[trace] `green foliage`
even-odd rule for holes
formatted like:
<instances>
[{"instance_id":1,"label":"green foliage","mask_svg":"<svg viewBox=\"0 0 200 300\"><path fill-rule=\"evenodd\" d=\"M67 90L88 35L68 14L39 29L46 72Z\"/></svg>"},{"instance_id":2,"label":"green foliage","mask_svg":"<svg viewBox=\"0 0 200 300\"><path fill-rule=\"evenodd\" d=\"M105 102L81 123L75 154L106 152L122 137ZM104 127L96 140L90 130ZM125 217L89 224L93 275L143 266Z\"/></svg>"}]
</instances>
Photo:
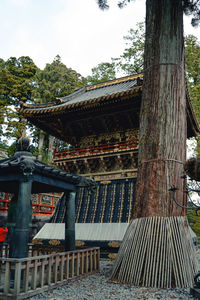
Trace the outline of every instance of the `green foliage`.
<instances>
[{"instance_id":1,"label":"green foliage","mask_svg":"<svg viewBox=\"0 0 200 300\"><path fill-rule=\"evenodd\" d=\"M188 15L193 15L192 21L191 22L193 26L195 26L199 25L200 21L200 0L184 0L182 1L183 5L183 9L185 14Z\"/></svg>"},{"instance_id":2,"label":"green foliage","mask_svg":"<svg viewBox=\"0 0 200 300\"><path fill-rule=\"evenodd\" d=\"M9 58L5 63L1 59L0 68L0 95L3 97L1 98L6 100L8 104L13 105L19 105L19 102L22 101L24 102L31 99L31 94L34 81L33 80L37 70L36 66L30 57L26 56L23 56L18 59L14 57Z\"/></svg>"},{"instance_id":3,"label":"green foliage","mask_svg":"<svg viewBox=\"0 0 200 300\"><path fill-rule=\"evenodd\" d=\"M136 29L130 29L128 33L129 34L123 37L126 41L126 46L127 46L121 56L118 58L113 59L114 62L115 60L117 70L124 73L125 75L129 75L137 73L141 73L143 71L144 51L145 34L144 29L144 23L142 22L136 24Z\"/></svg>"},{"instance_id":4,"label":"green foliage","mask_svg":"<svg viewBox=\"0 0 200 300\"><path fill-rule=\"evenodd\" d=\"M70 68L68 68L62 63L59 55L57 55L51 64L46 64L44 70L38 70L36 76L36 85L33 93L36 103L45 103L52 102L56 99L67 95L71 93L76 89L82 87L86 82L82 76L75 71Z\"/></svg>"},{"instance_id":5,"label":"green foliage","mask_svg":"<svg viewBox=\"0 0 200 300\"><path fill-rule=\"evenodd\" d=\"M196 233L197 237L200 237L200 217L198 216L196 216L196 214L194 210L188 210L187 212L187 216L189 224L194 232Z\"/></svg>"},{"instance_id":6,"label":"green foliage","mask_svg":"<svg viewBox=\"0 0 200 300\"><path fill-rule=\"evenodd\" d=\"M200 43L196 37L192 35L188 35L185 39L185 45L186 67L186 72L188 84L189 91L192 102L194 106L196 116L199 123L200 123ZM200 153L200 138L198 138L196 151L199 156Z\"/></svg>"},{"instance_id":7,"label":"green foliage","mask_svg":"<svg viewBox=\"0 0 200 300\"><path fill-rule=\"evenodd\" d=\"M92 68L92 75L88 76L87 75L86 81L87 79L87 84L95 84L101 82L108 81L116 78L115 62L110 63L108 62L104 62L106 63L101 63L96 67Z\"/></svg>"},{"instance_id":8,"label":"green foliage","mask_svg":"<svg viewBox=\"0 0 200 300\"><path fill-rule=\"evenodd\" d=\"M9 157L12 157L15 153L17 150L16 145L17 147L17 142L16 141L12 143L8 148L7 152Z\"/></svg>"},{"instance_id":9,"label":"green foliage","mask_svg":"<svg viewBox=\"0 0 200 300\"><path fill-rule=\"evenodd\" d=\"M8 146L5 142L1 142L0 140L0 149L5 150L7 153L8 147Z\"/></svg>"},{"instance_id":10,"label":"green foliage","mask_svg":"<svg viewBox=\"0 0 200 300\"><path fill-rule=\"evenodd\" d=\"M8 138L13 137L20 137L22 131L25 127L25 121L21 119L17 112L15 111L14 106L19 106L21 101L24 102L31 99L32 95L32 91L34 83L34 77L37 70L36 66L30 57L26 56L23 56L18 58L12 57L5 61L2 59L0 59L0 124L4 124L4 127L0 125L0 135L4 134L3 135Z\"/></svg>"},{"instance_id":11,"label":"green foliage","mask_svg":"<svg viewBox=\"0 0 200 300\"><path fill-rule=\"evenodd\" d=\"M19 116L15 109L16 105L18 107L21 102L40 103L54 102L56 98L59 98L67 95L71 93L76 89L81 87L86 84L86 80L79 74L70 68L67 68L61 61L60 56L56 56L51 64L47 64L43 71L38 69L30 57L26 56L23 56L18 58L12 57L5 61L0 58L0 143L3 143L3 139L15 138L18 139L27 125L25 120ZM34 143L38 144L40 131L30 124L28 124L34 138ZM48 136L46 133L45 144L42 151L45 157L48 157ZM14 143L10 148L9 153L10 155L14 153ZM38 155L38 149L35 147L34 155Z\"/></svg>"},{"instance_id":12,"label":"green foliage","mask_svg":"<svg viewBox=\"0 0 200 300\"><path fill-rule=\"evenodd\" d=\"M43 104L51 102L55 102L56 98L60 98L67 95L73 93L77 89L78 89L86 84L86 80L78 73L65 65L61 62L61 58L58 54L51 64L47 63L43 71L38 69L35 80L35 86L33 90L34 102ZM40 151L35 151L35 155L42 155L42 161L50 163L48 155L49 143L49 137L47 133L42 133L37 129L33 130L34 141L39 145L40 135L44 135L43 144Z\"/></svg>"},{"instance_id":13,"label":"green foliage","mask_svg":"<svg viewBox=\"0 0 200 300\"><path fill-rule=\"evenodd\" d=\"M197 38L198 37L196 37L192 35L188 35L185 39L185 45L186 65L186 72L187 76L190 95L192 99L195 109L198 120L200 123L200 101L199 103L200 95L200 44Z\"/></svg>"},{"instance_id":14,"label":"green foliage","mask_svg":"<svg viewBox=\"0 0 200 300\"><path fill-rule=\"evenodd\" d=\"M86 78L88 84L94 84L114 79L120 74L128 75L142 72L143 68L144 46L144 41L145 37L144 30L144 23L136 23L136 29L130 29L128 33L124 38L126 41L126 47L123 52L119 58L111 58L111 62L104 62L97 65L96 67L92 68L92 74Z\"/></svg>"},{"instance_id":15,"label":"green foliage","mask_svg":"<svg viewBox=\"0 0 200 300\"><path fill-rule=\"evenodd\" d=\"M88 84L93 84L104 81L109 80L116 78L117 73L122 73L125 75L129 75L142 72L143 68L144 48L145 35L144 30L144 23L137 23L136 29L130 29L128 33L129 34L123 37L126 41L126 47L123 52L119 58L112 58L112 63L106 63L106 62L98 64L98 66L92 69L92 75L87 77ZM186 67L186 71L189 90L191 99L194 106L195 111L197 118L200 124L200 63L199 64L200 56L200 44L197 38L193 35L189 35L185 37L185 45ZM200 144L199 146L198 149L200 149Z\"/></svg>"}]
</instances>

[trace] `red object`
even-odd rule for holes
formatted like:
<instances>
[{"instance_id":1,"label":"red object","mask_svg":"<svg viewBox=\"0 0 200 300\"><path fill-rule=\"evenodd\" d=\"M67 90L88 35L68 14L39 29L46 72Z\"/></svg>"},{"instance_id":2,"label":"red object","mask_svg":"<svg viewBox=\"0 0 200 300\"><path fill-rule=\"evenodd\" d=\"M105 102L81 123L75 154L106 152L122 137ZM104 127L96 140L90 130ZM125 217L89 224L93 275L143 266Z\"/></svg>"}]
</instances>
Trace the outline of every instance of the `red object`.
<instances>
[{"instance_id":1,"label":"red object","mask_svg":"<svg viewBox=\"0 0 200 300\"><path fill-rule=\"evenodd\" d=\"M0 242L4 242L5 240L5 235L8 231L7 226L6 228L2 227L0 227Z\"/></svg>"}]
</instances>

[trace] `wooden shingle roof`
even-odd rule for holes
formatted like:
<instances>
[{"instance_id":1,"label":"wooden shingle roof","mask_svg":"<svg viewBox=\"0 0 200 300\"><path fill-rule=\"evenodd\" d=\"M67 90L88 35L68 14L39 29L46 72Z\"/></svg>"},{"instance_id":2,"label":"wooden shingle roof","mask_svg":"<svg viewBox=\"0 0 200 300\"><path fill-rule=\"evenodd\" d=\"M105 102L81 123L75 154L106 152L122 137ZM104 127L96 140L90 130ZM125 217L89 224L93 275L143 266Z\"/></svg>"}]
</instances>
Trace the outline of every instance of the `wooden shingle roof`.
<instances>
[{"instance_id":1,"label":"wooden shingle roof","mask_svg":"<svg viewBox=\"0 0 200 300\"><path fill-rule=\"evenodd\" d=\"M110 111L114 115L115 113L115 118L110 119L107 123L111 123L113 119L117 119L123 131L124 122L120 120L119 115L123 105L124 114L121 119L130 120L132 117L132 125L139 127L139 116L142 93L142 84L143 74L136 74L109 81L84 87L65 97L55 99L54 103L42 104L34 105L22 103L20 108L18 108L19 113L21 114L32 123L41 129L58 138L66 141L72 144L73 136L77 140L82 133L80 133L80 127L82 132L88 133L89 127L94 129L92 134L99 134L100 130L95 129L95 127L104 125L99 123L99 119L104 118L103 115L107 115L109 118ZM195 136L199 134L200 130L188 92L186 89L187 117L188 130L187 137ZM90 121L90 125L86 126L88 118ZM110 127L106 129L110 132Z\"/></svg>"},{"instance_id":2,"label":"wooden shingle roof","mask_svg":"<svg viewBox=\"0 0 200 300\"><path fill-rule=\"evenodd\" d=\"M71 110L76 107L84 107L90 104L94 104L98 102L102 102L108 100L118 97L134 95L135 94L142 90L142 81L138 80L144 76L141 74L137 74L110 81L89 86L81 88L73 93L65 97L55 99L55 103L41 104L36 105L24 104L23 102L21 107L18 111L25 116L47 114L56 113L58 114L67 110Z\"/></svg>"}]
</instances>

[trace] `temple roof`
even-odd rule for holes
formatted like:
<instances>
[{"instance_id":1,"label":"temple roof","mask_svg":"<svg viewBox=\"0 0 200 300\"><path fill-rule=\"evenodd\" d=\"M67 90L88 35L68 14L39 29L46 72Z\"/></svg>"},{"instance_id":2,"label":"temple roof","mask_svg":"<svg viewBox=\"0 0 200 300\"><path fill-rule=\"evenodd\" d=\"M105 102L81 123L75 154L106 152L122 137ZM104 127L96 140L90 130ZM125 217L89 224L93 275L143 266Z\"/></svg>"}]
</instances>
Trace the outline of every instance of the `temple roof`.
<instances>
[{"instance_id":1,"label":"temple roof","mask_svg":"<svg viewBox=\"0 0 200 300\"><path fill-rule=\"evenodd\" d=\"M90 103L90 104L101 101L105 101L114 98L136 93L141 89L142 81L138 81L139 78L143 77L142 73L141 74L133 75L114 80L84 87L79 89L73 93L67 96L60 98L56 98L54 103L42 104L34 105L26 104L22 103L22 106L19 110L19 112L28 117L29 115L36 114L57 113L76 107L80 106L84 106Z\"/></svg>"},{"instance_id":2,"label":"temple roof","mask_svg":"<svg viewBox=\"0 0 200 300\"><path fill-rule=\"evenodd\" d=\"M124 118L129 124L129 128L135 127L139 127L139 114L141 101L142 83L143 74L137 74L110 81L84 87L65 97L61 98L56 98L54 103L42 104L34 105L22 103L18 111L33 124L52 135L73 144L73 136L77 140L79 135L100 134L99 128L105 128L106 124L111 123L115 118L115 122L119 124L118 130L123 130L124 126ZM188 91L186 89L187 114L188 132L187 137L196 136L200 131L198 122L197 122ZM102 117L105 119L105 115L110 119L106 122L100 124L98 119ZM107 132L112 131L112 128L106 128ZM93 132L89 133L89 129L93 128ZM112 116L109 117L110 112L112 112ZM90 124L87 123L90 118Z\"/></svg>"}]
</instances>

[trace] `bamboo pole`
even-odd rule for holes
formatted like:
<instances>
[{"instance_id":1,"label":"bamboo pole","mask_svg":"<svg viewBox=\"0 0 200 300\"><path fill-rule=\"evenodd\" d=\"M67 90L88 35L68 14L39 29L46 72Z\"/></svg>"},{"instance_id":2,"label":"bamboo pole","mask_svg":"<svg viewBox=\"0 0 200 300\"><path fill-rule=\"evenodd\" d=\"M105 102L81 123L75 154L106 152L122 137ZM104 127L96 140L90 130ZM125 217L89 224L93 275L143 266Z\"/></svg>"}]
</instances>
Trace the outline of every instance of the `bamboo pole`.
<instances>
[{"instance_id":1,"label":"bamboo pole","mask_svg":"<svg viewBox=\"0 0 200 300\"><path fill-rule=\"evenodd\" d=\"M182 288L190 286L193 284L193 276L197 271L197 267L194 247L188 224L186 217L155 217L142 218L136 219L132 221L127 230L112 271L111 279L132 284L136 286L142 286L160 288L170 288L175 286Z\"/></svg>"}]
</instances>

